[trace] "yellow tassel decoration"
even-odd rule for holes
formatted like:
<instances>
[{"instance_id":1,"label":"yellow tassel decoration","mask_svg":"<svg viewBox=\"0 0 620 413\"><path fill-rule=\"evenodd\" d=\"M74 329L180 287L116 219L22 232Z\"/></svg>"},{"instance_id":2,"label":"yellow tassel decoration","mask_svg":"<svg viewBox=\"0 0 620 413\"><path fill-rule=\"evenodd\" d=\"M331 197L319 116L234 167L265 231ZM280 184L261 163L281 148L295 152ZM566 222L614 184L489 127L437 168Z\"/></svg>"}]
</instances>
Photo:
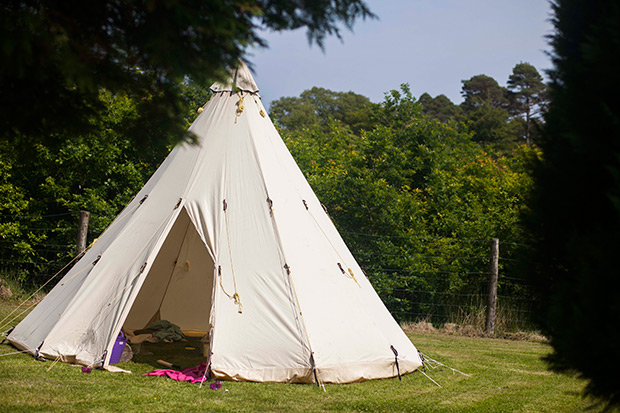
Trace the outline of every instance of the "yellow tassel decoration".
<instances>
[{"instance_id":1,"label":"yellow tassel decoration","mask_svg":"<svg viewBox=\"0 0 620 413\"><path fill-rule=\"evenodd\" d=\"M243 97L240 97L239 101L237 103L237 108L236 112L235 123L237 123L237 120L238 118L242 113L244 109L244 103L243 105L244 99Z\"/></svg>"}]
</instances>

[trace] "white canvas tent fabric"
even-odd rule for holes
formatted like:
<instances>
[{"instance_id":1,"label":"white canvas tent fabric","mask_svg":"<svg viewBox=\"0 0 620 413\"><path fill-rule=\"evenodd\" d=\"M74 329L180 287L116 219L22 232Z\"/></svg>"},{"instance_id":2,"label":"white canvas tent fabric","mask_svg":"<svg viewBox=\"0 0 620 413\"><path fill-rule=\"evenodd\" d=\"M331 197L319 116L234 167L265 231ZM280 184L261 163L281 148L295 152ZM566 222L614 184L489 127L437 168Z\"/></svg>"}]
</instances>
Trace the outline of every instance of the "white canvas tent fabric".
<instances>
[{"instance_id":1,"label":"white canvas tent fabric","mask_svg":"<svg viewBox=\"0 0 620 413\"><path fill-rule=\"evenodd\" d=\"M45 298L7 337L15 346L39 356L107 368L114 341L121 328L140 329L157 319L167 319L185 330L210 333L210 372L214 378L253 381L342 383L397 376L397 361L401 375L415 370L422 364L418 352L382 303L297 166L266 113L249 70L242 62L227 84L212 86L213 95L189 130L198 137L198 144L178 144L143 188L87 252Z\"/></svg>"}]
</instances>

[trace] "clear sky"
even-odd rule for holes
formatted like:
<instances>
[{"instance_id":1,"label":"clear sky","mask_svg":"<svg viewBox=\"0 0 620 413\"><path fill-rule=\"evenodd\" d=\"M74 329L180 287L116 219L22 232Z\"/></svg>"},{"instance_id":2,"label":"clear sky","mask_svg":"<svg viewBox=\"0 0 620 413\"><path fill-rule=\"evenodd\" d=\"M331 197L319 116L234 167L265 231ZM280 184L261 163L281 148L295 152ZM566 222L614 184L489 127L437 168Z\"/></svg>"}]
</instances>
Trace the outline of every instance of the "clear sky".
<instances>
[{"instance_id":1,"label":"clear sky","mask_svg":"<svg viewBox=\"0 0 620 413\"><path fill-rule=\"evenodd\" d=\"M409 83L416 97L427 91L432 97L443 93L455 103L461 103L461 81L482 73L494 78L504 86L513 68L518 62L529 62L542 73L551 67L550 59L545 52L550 50L546 36L552 33L551 10L548 0L367 0L368 7L379 17L374 20L358 20L352 31L342 28L343 42L334 37L327 38L324 52L315 45L309 46L304 30L279 33L264 33L270 48L263 50L254 50L248 59L253 65L255 78L264 102L268 106L270 102L283 96L297 96L303 91L316 86L338 91L350 91L367 96L374 102L382 102L385 92L398 88L403 83Z\"/></svg>"}]
</instances>

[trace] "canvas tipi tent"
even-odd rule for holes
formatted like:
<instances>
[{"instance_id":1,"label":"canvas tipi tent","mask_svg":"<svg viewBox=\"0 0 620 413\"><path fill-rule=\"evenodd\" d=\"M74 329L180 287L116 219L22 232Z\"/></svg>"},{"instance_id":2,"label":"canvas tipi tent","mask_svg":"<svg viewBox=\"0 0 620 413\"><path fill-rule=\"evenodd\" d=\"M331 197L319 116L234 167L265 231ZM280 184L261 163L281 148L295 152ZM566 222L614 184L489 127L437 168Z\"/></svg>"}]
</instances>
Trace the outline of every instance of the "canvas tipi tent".
<instances>
[{"instance_id":1,"label":"canvas tipi tent","mask_svg":"<svg viewBox=\"0 0 620 413\"><path fill-rule=\"evenodd\" d=\"M206 332L211 340L208 361L211 377L234 380L289 382L325 382L342 383L395 376L416 370L422 364L418 352L385 307L349 251L266 114L255 83L247 67L241 62L228 84L216 84L211 88L214 94L190 128L199 143L178 145L128 206L118 216L97 241L31 313L7 337L17 347L38 356L109 369L110 353L120 329L141 329L153 320L166 319L188 331Z\"/></svg>"}]
</instances>

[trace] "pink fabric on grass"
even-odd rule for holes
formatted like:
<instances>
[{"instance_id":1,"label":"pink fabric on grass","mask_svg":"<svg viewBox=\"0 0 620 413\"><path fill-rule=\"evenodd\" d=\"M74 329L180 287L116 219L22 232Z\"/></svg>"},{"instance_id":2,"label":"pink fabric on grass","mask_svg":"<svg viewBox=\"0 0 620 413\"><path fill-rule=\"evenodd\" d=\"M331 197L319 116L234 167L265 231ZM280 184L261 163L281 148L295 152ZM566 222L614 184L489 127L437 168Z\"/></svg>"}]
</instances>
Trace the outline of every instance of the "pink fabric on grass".
<instances>
[{"instance_id":1,"label":"pink fabric on grass","mask_svg":"<svg viewBox=\"0 0 620 413\"><path fill-rule=\"evenodd\" d=\"M199 365L192 367L183 369L179 371L175 370L167 369L160 369L149 372L143 375L156 376L165 376L174 380L179 381L187 381L193 383L200 383L202 380L205 372L206 366L204 362Z\"/></svg>"}]
</instances>

